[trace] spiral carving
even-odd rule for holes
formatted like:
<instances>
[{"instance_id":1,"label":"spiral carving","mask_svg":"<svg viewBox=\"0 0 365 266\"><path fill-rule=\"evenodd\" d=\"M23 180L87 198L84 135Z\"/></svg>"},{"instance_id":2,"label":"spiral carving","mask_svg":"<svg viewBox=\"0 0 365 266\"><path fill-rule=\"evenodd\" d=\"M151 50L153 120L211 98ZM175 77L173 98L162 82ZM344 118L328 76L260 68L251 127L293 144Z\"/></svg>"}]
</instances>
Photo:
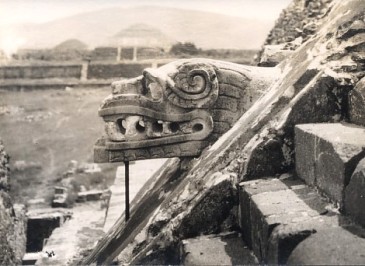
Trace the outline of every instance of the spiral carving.
<instances>
[{"instance_id":1,"label":"spiral carving","mask_svg":"<svg viewBox=\"0 0 365 266\"><path fill-rule=\"evenodd\" d=\"M185 64L180 66L177 73L172 78L174 82L172 86L171 85L167 87L165 93L168 99L175 105L186 108L206 108L211 106L216 100L218 96L218 80L214 69L212 66L205 64Z\"/></svg>"}]
</instances>

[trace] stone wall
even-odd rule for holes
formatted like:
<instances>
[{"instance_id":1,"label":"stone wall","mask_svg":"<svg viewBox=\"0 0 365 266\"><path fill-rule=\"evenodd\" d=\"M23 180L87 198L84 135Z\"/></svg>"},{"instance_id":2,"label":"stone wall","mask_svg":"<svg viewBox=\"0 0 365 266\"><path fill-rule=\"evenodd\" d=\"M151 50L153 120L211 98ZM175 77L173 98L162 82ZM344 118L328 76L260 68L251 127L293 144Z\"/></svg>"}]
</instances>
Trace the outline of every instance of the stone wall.
<instances>
[{"instance_id":1,"label":"stone wall","mask_svg":"<svg viewBox=\"0 0 365 266\"><path fill-rule=\"evenodd\" d=\"M272 45L290 42L299 37L303 38L303 41L308 40L317 30L322 23L323 18L329 13L330 8L329 8L333 0L294 0L281 14L274 27L269 34L265 42L265 45Z\"/></svg>"},{"instance_id":2,"label":"stone wall","mask_svg":"<svg viewBox=\"0 0 365 266\"><path fill-rule=\"evenodd\" d=\"M160 48L140 47L142 48L137 49L137 57L139 60L150 59L160 58L162 57L164 53L162 49ZM123 57L124 50L122 50L122 55Z\"/></svg>"},{"instance_id":3,"label":"stone wall","mask_svg":"<svg viewBox=\"0 0 365 266\"><path fill-rule=\"evenodd\" d=\"M122 48L121 53L121 59L124 60L133 60L133 56L134 50L131 46L131 48ZM138 53L138 50L137 51Z\"/></svg>"},{"instance_id":4,"label":"stone wall","mask_svg":"<svg viewBox=\"0 0 365 266\"><path fill-rule=\"evenodd\" d=\"M103 79L117 77L122 77L129 78L139 76L145 68L151 67L151 64L140 64L137 63L133 64L90 64L88 68L87 77L89 79Z\"/></svg>"},{"instance_id":5,"label":"stone wall","mask_svg":"<svg viewBox=\"0 0 365 266\"><path fill-rule=\"evenodd\" d=\"M273 67L289 56L292 52L316 33L327 17L332 7L333 0L294 0L287 8L283 10L264 43L263 47L256 58L256 62L261 66L268 66Z\"/></svg>"},{"instance_id":6,"label":"stone wall","mask_svg":"<svg viewBox=\"0 0 365 266\"><path fill-rule=\"evenodd\" d=\"M81 62L73 64L69 64L55 63L57 64L44 63L36 65L26 65L0 66L0 89L14 91L40 89L63 89L66 87L85 86L89 87L102 86L109 86L113 79L118 78L129 78L138 76L142 74L143 69L153 67L155 63L94 63Z\"/></svg>"},{"instance_id":7,"label":"stone wall","mask_svg":"<svg viewBox=\"0 0 365 266\"><path fill-rule=\"evenodd\" d=\"M118 52L117 48L115 47L96 47L91 53L91 60L95 61L96 60L116 60Z\"/></svg>"},{"instance_id":8,"label":"stone wall","mask_svg":"<svg viewBox=\"0 0 365 266\"><path fill-rule=\"evenodd\" d=\"M74 65L44 65L38 66L40 65L26 66L6 66L0 67L0 79L35 79L58 78L80 78L81 72L81 68L82 68L81 64L76 64Z\"/></svg>"},{"instance_id":9,"label":"stone wall","mask_svg":"<svg viewBox=\"0 0 365 266\"><path fill-rule=\"evenodd\" d=\"M8 193L9 189L8 181L9 167L9 157L6 153L2 142L0 139L0 265L20 265L25 251L25 235L26 227L25 208L19 205L14 207L11 199Z\"/></svg>"}]
</instances>

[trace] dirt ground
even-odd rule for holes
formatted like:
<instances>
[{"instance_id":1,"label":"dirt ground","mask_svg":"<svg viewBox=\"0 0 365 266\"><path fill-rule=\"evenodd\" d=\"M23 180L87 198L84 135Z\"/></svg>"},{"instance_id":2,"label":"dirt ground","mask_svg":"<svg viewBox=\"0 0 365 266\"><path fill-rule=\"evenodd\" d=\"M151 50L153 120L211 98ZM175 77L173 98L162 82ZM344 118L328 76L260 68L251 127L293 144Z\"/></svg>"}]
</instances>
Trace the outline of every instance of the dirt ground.
<instances>
[{"instance_id":1,"label":"dirt ground","mask_svg":"<svg viewBox=\"0 0 365 266\"><path fill-rule=\"evenodd\" d=\"M10 157L11 172L10 176L11 192L15 201L24 203L29 199L42 197L50 199L53 192L53 187L55 180L59 179L67 169L71 159L80 162L93 162L93 146L96 140L103 132L103 122L97 113L100 103L110 92L110 87L98 89L88 89L42 90L18 92L0 91L0 136ZM101 165L103 174L109 175L110 179L114 179L117 164Z\"/></svg>"}]
</instances>

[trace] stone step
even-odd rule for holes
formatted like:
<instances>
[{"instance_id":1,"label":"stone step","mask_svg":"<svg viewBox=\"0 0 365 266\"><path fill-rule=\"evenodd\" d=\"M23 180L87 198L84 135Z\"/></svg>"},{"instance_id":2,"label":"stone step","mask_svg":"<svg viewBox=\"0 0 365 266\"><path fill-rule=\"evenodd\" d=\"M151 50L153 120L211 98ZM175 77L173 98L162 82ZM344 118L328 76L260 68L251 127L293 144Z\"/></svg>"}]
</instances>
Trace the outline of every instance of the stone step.
<instances>
[{"instance_id":1,"label":"stone step","mask_svg":"<svg viewBox=\"0 0 365 266\"><path fill-rule=\"evenodd\" d=\"M284 174L279 179L275 178L262 179L244 182L240 183L239 190L240 210L239 217L242 234L244 240L253 251L260 263L279 264L286 264L295 247L305 239L314 234L335 228L338 230L347 230L341 227L353 225L350 220L340 215L334 205L322 197L314 190L305 185L303 181L299 180L288 174ZM355 261L362 260L365 264L365 257L355 259L351 258L347 258L348 261ZM350 234L356 243L358 236L355 234ZM337 241L341 245L342 238L340 236ZM353 246L354 249L363 247L359 245L359 247ZM355 254L361 254L362 249ZM321 254L321 249L317 252ZM301 262L305 264L305 260Z\"/></svg>"},{"instance_id":2,"label":"stone step","mask_svg":"<svg viewBox=\"0 0 365 266\"><path fill-rule=\"evenodd\" d=\"M244 243L240 234L236 232L229 232L216 235L211 235L196 237L197 238L186 239L182 241L181 250L181 259L182 265L249 265L258 264L257 259Z\"/></svg>"},{"instance_id":3,"label":"stone step","mask_svg":"<svg viewBox=\"0 0 365 266\"><path fill-rule=\"evenodd\" d=\"M362 159L358 164L356 168L351 177L349 184L345 189L344 202L344 213L351 217L355 221L362 226L365 227L365 207L364 209L365 203L365 159Z\"/></svg>"},{"instance_id":4,"label":"stone step","mask_svg":"<svg viewBox=\"0 0 365 266\"><path fill-rule=\"evenodd\" d=\"M320 231L310 236L300 243L298 245L293 251L287 261L288 265L365 265L365 246L364 231L353 226L347 227L336 227Z\"/></svg>"},{"instance_id":5,"label":"stone step","mask_svg":"<svg viewBox=\"0 0 365 266\"><path fill-rule=\"evenodd\" d=\"M333 124L325 123L319 124L304 124L295 126L295 151L296 169L297 175L309 185L316 186L319 190L327 195L330 199L339 204L341 210L344 206L345 188L350 182L351 176L360 160L365 157L365 128L351 124L345 124L335 123Z\"/></svg>"}]
</instances>

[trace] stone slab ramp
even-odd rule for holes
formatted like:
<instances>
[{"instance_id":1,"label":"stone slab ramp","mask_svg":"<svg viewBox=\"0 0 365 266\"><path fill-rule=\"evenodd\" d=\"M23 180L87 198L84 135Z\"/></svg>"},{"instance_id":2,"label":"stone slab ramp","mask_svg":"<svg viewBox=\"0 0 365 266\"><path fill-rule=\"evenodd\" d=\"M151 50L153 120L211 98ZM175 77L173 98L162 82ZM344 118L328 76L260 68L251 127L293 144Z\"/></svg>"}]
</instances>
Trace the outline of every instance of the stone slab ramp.
<instances>
[{"instance_id":1,"label":"stone slab ramp","mask_svg":"<svg viewBox=\"0 0 365 266\"><path fill-rule=\"evenodd\" d=\"M106 218L104 226L104 231L107 232L123 214L125 210L125 174L124 165L119 167L118 167L115 181L113 185L110 189L112 194L110 200ZM140 189L149 178L153 175L156 170L162 166L166 159L155 159L151 160L136 161L130 165L130 203L132 201Z\"/></svg>"}]
</instances>

